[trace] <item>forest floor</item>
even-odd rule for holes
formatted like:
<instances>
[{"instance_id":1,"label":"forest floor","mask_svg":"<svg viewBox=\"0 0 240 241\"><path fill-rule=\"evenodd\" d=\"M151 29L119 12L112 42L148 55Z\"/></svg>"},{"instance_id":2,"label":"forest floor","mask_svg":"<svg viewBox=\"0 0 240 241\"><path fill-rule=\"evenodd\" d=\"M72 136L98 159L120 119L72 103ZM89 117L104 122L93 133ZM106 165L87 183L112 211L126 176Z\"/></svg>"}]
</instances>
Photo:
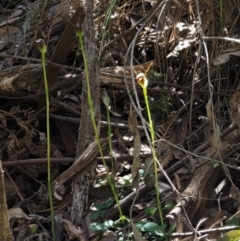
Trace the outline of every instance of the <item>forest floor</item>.
<instances>
[{"instance_id":1,"label":"forest floor","mask_svg":"<svg viewBox=\"0 0 240 241\"><path fill-rule=\"evenodd\" d=\"M107 168L104 164L95 141L80 156L76 157L79 126L82 110L82 85L84 69L83 53L76 35L78 21L84 21L75 1L25 1L0 1L0 157L4 175L5 191L12 236L14 240L52 240L51 214L49 203L47 159L46 105L41 56L37 42L42 38L47 46L46 66L50 97L51 163L51 178L53 194L53 205L56 240L124 240L179 240L222 239L233 240L240 237L239 210L240 205L239 152L239 106L240 100L239 87L239 46L240 6L238 1L232 0L225 3L216 0L208 1L193 1L139 1L135 0L113 1L94 1L95 43L98 50L99 81L101 88L99 103L101 108L100 137ZM71 222L70 211L72 203L72 181L75 175L83 170L83 181L87 191L82 194L83 209L81 227L77 227ZM142 86L148 80L146 99ZM109 181L113 183L117 195L113 194ZM149 101L149 112L145 100ZM151 136L151 122L154 132ZM92 170L91 162L96 162ZM115 202L117 196L120 206Z\"/></svg>"}]
</instances>

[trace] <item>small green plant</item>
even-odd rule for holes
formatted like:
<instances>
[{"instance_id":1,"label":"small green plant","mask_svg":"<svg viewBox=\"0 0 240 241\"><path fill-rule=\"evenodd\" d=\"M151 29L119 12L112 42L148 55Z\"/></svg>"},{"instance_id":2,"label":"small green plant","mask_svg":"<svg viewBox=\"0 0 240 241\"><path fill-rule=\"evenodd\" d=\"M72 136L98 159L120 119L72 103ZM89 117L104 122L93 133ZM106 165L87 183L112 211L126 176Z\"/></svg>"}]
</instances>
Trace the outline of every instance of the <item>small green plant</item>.
<instances>
[{"instance_id":1,"label":"small green plant","mask_svg":"<svg viewBox=\"0 0 240 241\"><path fill-rule=\"evenodd\" d=\"M114 203L114 199L112 198L110 198L104 202L98 202L94 203L94 211L91 213L90 217L91 221L94 221L100 218L103 218L105 213L107 209L108 208Z\"/></svg>"},{"instance_id":2,"label":"small green plant","mask_svg":"<svg viewBox=\"0 0 240 241\"><path fill-rule=\"evenodd\" d=\"M147 234L151 236L155 236L164 237L165 235L165 233L166 225L158 225L157 223L146 220L142 220L144 221L138 221L140 222L136 223L136 227L142 232L146 232Z\"/></svg>"},{"instance_id":3,"label":"small green plant","mask_svg":"<svg viewBox=\"0 0 240 241\"><path fill-rule=\"evenodd\" d=\"M41 52L42 65L43 69L43 75L45 88L46 104L46 119L47 139L47 171L48 181L47 179L48 187L49 200L50 206L51 216L52 236L54 241L55 241L54 219L53 210L52 192L51 185L51 180L50 153L50 110L49 91L47 79L46 69L45 56L47 49L46 44L45 46L44 40L41 39L37 41L39 51Z\"/></svg>"},{"instance_id":4,"label":"small green plant","mask_svg":"<svg viewBox=\"0 0 240 241\"><path fill-rule=\"evenodd\" d=\"M119 186L123 187L127 187L132 186L132 174L127 174L120 178L119 179L117 183Z\"/></svg>"},{"instance_id":5,"label":"small green plant","mask_svg":"<svg viewBox=\"0 0 240 241\"><path fill-rule=\"evenodd\" d=\"M155 207L148 207L145 209L145 213L150 214L151 216L155 216L154 215L157 210L157 208Z\"/></svg>"},{"instance_id":6,"label":"small green plant","mask_svg":"<svg viewBox=\"0 0 240 241\"><path fill-rule=\"evenodd\" d=\"M147 85L148 87L148 80L145 74L143 73L139 73L136 78L138 83L142 88L143 89L143 93L146 105L148 118L149 121L149 125L151 137L152 146L151 144L153 159L154 170L155 182L156 196L157 200L158 208L160 219L162 225L164 224L163 219L161 204L159 190L158 183L157 164L157 158L155 149L154 145L155 139L155 134L153 126L152 118L151 117L151 113L148 100Z\"/></svg>"},{"instance_id":7,"label":"small green plant","mask_svg":"<svg viewBox=\"0 0 240 241\"><path fill-rule=\"evenodd\" d=\"M107 220L102 223L99 223L95 222L90 224L90 228L95 231L103 231L113 228L114 225L114 221L112 220Z\"/></svg>"},{"instance_id":8,"label":"small green plant","mask_svg":"<svg viewBox=\"0 0 240 241\"><path fill-rule=\"evenodd\" d=\"M224 237L221 237L217 238L217 241L225 240L228 241L236 241L240 240L240 230L238 229L236 230L232 230L228 232L227 232L222 236ZM239 226L240 222L238 218L236 217L231 218L228 222L227 220L226 226Z\"/></svg>"},{"instance_id":9,"label":"small green plant","mask_svg":"<svg viewBox=\"0 0 240 241\"><path fill-rule=\"evenodd\" d=\"M122 226L129 222L129 220L125 220L125 223L123 223L121 219L116 221L110 220L106 220L102 222L93 222L90 224L90 228L95 231L103 231L111 229L118 229L124 227ZM104 215L108 208L114 203L114 199L112 198L110 198L104 202L96 202L94 205L94 209L96 210L92 212L90 216L91 221L96 221L100 219L104 220Z\"/></svg>"},{"instance_id":10,"label":"small green plant","mask_svg":"<svg viewBox=\"0 0 240 241\"><path fill-rule=\"evenodd\" d=\"M240 230L231 230L233 231L226 232L223 236L222 238L218 238L217 241L238 241L240 238Z\"/></svg>"}]
</instances>

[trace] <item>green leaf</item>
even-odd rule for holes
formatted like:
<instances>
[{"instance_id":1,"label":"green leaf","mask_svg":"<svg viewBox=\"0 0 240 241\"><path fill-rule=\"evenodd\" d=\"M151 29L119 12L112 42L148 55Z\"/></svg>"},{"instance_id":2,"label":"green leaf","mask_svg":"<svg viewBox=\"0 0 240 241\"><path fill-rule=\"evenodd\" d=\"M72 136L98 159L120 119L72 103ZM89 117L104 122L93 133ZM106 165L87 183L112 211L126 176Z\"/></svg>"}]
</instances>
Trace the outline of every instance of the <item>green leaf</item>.
<instances>
[{"instance_id":1,"label":"green leaf","mask_svg":"<svg viewBox=\"0 0 240 241\"><path fill-rule=\"evenodd\" d=\"M153 216L155 213L157 209L156 207L148 207L145 209L145 213L147 213Z\"/></svg>"},{"instance_id":2,"label":"green leaf","mask_svg":"<svg viewBox=\"0 0 240 241\"><path fill-rule=\"evenodd\" d=\"M90 228L95 231L103 231L108 230L108 229L113 227L114 223L112 220L108 220L102 223L96 223L98 222L92 223L90 224Z\"/></svg>"},{"instance_id":3,"label":"green leaf","mask_svg":"<svg viewBox=\"0 0 240 241\"><path fill-rule=\"evenodd\" d=\"M175 205L172 203L170 203L166 205L163 207L163 210L171 210Z\"/></svg>"},{"instance_id":4,"label":"green leaf","mask_svg":"<svg viewBox=\"0 0 240 241\"><path fill-rule=\"evenodd\" d=\"M124 187L129 186L131 186L132 180L132 174L127 174L129 175L126 175L122 177L119 178L118 183L120 186L126 186Z\"/></svg>"},{"instance_id":5,"label":"green leaf","mask_svg":"<svg viewBox=\"0 0 240 241\"><path fill-rule=\"evenodd\" d=\"M124 231L125 232L119 232L118 234L119 238L118 241L127 241L132 240L133 234L133 232L129 233L128 233Z\"/></svg>"},{"instance_id":6,"label":"green leaf","mask_svg":"<svg viewBox=\"0 0 240 241\"><path fill-rule=\"evenodd\" d=\"M37 227L33 227L31 230L31 232L32 234L36 234L37 232Z\"/></svg>"},{"instance_id":7,"label":"green leaf","mask_svg":"<svg viewBox=\"0 0 240 241\"><path fill-rule=\"evenodd\" d=\"M151 70L151 75L152 75L156 78L160 78L164 75L161 73L157 72L153 70Z\"/></svg>"},{"instance_id":8,"label":"green leaf","mask_svg":"<svg viewBox=\"0 0 240 241\"><path fill-rule=\"evenodd\" d=\"M108 94L106 90L103 90L101 94L101 97L103 102L107 108L108 110L110 106L110 99Z\"/></svg>"},{"instance_id":9,"label":"green leaf","mask_svg":"<svg viewBox=\"0 0 240 241\"><path fill-rule=\"evenodd\" d=\"M175 230L176 226L176 224L174 224L170 226L168 230L168 234L169 232L170 234Z\"/></svg>"},{"instance_id":10,"label":"green leaf","mask_svg":"<svg viewBox=\"0 0 240 241\"><path fill-rule=\"evenodd\" d=\"M165 231L166 225L161 225L161 226L156 223L152 222L149 222L144 225L144 229L151 234L157 235L160 236L164 236L164 231L163 233L164 229Z\"/></svg>"},{"instance_id":11,"label":"green leaf","mask_svg":"<svg viewBox=\"0 0 240 241\"><path fill-rule=\"evenodd\" d=\"M99 212L97 211L95 211L91 213L90 216L90 220L93 221L97 220L99 216Z\"/></svg>"},{"instance_id":12,"label":"green leaf","mask_svg":"<svg viewBox=\"0 0 240 241\"><path fill-rule=\"evenodd\" d=\"M224 240L229 241L236 241L240 240L240 230L233 230L231 231L230 231L224 234L223 239L220 238L216 240L218 240L218 241L222 240L226 241Z\"/></svg>"},{"instance_id":13,"label":"green leaf","mask_svg":"<svg viewBox=\"0 0 240 241\"><path fill-rule=\"evenodd\" d=\"M143 226L144 228L144 224L145 225L147 221L140 221L136 223L136 227L140 230L142 229ZM145 231L145 229L142 230Z\"/></svg>"},{"instance_id":14,"label":"green leaf","mask_svg":"<svg viewBox=\"0 0 240 241\"><path fill-rule=\"evenodd\" d=\"M145 241L147 240L143 238L141 232L136 228L135 224L131 221L131 224L133 232L134 238L138 241Z\"/></svg>"},{"instance_id":15,"label":"green leaf","mask_svg":"<svg viewBox=\"0 0 240 241\"><path fill-rule=\"evenodd\" d=\"M130 223L130 221L124 214L123 216L119 218L119 219L114 222L114 228L121 228L126 225Z\"/></svg>"},{"instance_id":16,"label":"green leaf","mask_svg":"<svg viewBox=\"0 0 240 241\"><path fill-rule=\"evenodd\" d=\"M228 226L239 226L240 224L239 219L235 217L231 219L225 224Z\"/></svg>"},{"instance_id":17,"label":"green leaf","mask_svg":"<svg viewBox=\"0 0 240 241\"><path fill-rule=\"evenodd\" d=\"M114 199L112 198L110 198L104 202L96 202L94 205L94 207L98 210L105 209L112 205L114 203Z\"/></svg>"},{"instance_id":18,"label":"green leaf","mask_svg":"<svg viewBox=\"0 0 240 241\"><path fill-rule=\"evenodd\" d=\"M147 220L145 221L141 221L137 223L136 222L136 226L140 231L145 232L147 232L152 235L163 236L164 236L164 230L166 229L166 225L158 225L157 223L148 221Z\"/></svg>"}]
</instances>

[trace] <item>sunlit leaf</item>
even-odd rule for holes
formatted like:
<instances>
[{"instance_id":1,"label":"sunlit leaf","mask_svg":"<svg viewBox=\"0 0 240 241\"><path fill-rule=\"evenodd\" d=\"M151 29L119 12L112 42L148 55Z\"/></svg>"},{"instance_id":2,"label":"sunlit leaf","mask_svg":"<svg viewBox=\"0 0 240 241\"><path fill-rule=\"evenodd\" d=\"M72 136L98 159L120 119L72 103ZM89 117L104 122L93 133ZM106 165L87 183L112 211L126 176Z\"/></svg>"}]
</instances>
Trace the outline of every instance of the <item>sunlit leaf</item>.
<instances>
[{"instance_id":1,"label":"sunlit leaf","mask_svg":"<svg viewBox=\"0 0 240 241\"><path fill-rule=\"evenodd\" d=\"M206 110L208 119L211 121L213 117L212 103L212 99L211 97L206 105Z\"/></svg>"},{"instance_id":2,"label":"sunlit leaf","mask_svg":"<svg viewBox=\"0 0 240 241\"><path fill-rule=\"evenodd\" d=\"M154 222L151 222L147 220L143 221L141 221L137 223L136 222L136 226L139 230L143 232L147 232L152 235L163 236L164 236L164 230L166 229L166 225L160 225Z\"/></svg>"},{"instance_id":3,"label":"sunlit leaf","mask_svg":"<svg viewBox=\"0 0 240 241\"><path fill-rule=\"evenodd\" d=\"M107 230L113 227L114 223L112 220L108 220L102 223L98 223L94 222L96 223L91 223L90 226L91 229L97 231L102 231Z\"/></svg>"},{"instance_id":4,"label":"sunlit leaf","mask_svg":"<svg viewBox=\"0 0 240 241\"><path fill-rule=\"evenodd\" d=\"M224 234L223 237L224 238L218 238L217 241L223 241L221 240L226 241L239 241L240 239L240 230L233 230L231 231L230 231Z\"/></svg>"}]
</instances>

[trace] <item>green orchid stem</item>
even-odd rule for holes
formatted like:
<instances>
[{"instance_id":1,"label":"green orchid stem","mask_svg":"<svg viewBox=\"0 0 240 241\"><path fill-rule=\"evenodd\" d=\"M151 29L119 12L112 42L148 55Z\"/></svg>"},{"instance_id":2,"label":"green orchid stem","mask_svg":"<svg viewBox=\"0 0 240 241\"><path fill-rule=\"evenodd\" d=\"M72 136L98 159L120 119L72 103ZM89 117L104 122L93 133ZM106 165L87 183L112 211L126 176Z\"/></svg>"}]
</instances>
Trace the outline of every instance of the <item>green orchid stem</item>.
<instances>
[{"instance_id":1,"label":"green orchid stem","mask_svg":"<svg viewBox=\"0 0 240 241\"><path fill-rule=\"evenodd\" d=\"M50 163L51 165L50 154L51 154L50 147L50 110L49 91L47 79L46 70L45 56L46 50L46 46L44 43L44 45L39 47L39 49L41 53L42 60L43 74L45 87L46 105L46 119L47 139L47 179L49 199L50 208L51 216L52 236L53 240L55 241L55 234L54 221L54 217L53 202L52 197L51 178L51 168Z\"/></svg>"},{"instance_id":2,"label":"green orchid stem","mask_svg":"<svg viewBox=\"0 0 240 241\"><path fill-rule=\"evenodd\" d=\"M122 212L118 197L117 193L116 192L115 186L116 185L112 184L110 175L108 172L108 178L111 184L110 183L111 190L114 196L116 203L117 204L120 216L120 219L124 222L126 218L125 217ZM108 128L108 132L109 148L111 154L112 152L112 148L111 131L110 114L108 108L106 108L107 110L107 116ZM113 160L111 160L112 166L112 170L114 170Z\"/></svg>"},{"instance_id":3,"label":"green orchid stem","mask_svg":"<svg viewBox=\"0 0 240 241\"><path fill-rule=\"evenodd\" d=\"M151 133L152 149L153 161L154 167L155 185L157 200L158 207L160 219L162 225L164 224L163 219L161 204L159 190L158 181L157 164L157 160L156 153L154 145L155 139L154 130L152 122L151 114L149 106L147 90L147 87L142 85L141 85L143 89L143 92L145 100L147 111L149 121L150 133Z\"/></svg>"},{"instance_id":4,"label":"green orchid stem","mask_svg":"<svg viewBox=\"0 0 240 241\"><path fill-rule=\"evenodd\" d=\"M112 184L111 177L108 171L108 170L104 157L102 149L100 142L99 136L99 132L95 121L95 117L93 109L93 104L91 95L90 84L89 74L88 69L86 56L83 41L83 31L81 30L77 30L77 33L76 33L79 39L79 43L81 48L83 57L85 74L86 75L87 89L87 93L88 103L90 110L90 114L94 129L96 141L97 141L98 146L101 158L103 162L103 164L107 172L107 177L110 187L115 199L118 206L120 216L122 221L124 222L125 220L125 218L123 214L121 209L116 191L114 185Z\"/></svg>"}]
</instances>

